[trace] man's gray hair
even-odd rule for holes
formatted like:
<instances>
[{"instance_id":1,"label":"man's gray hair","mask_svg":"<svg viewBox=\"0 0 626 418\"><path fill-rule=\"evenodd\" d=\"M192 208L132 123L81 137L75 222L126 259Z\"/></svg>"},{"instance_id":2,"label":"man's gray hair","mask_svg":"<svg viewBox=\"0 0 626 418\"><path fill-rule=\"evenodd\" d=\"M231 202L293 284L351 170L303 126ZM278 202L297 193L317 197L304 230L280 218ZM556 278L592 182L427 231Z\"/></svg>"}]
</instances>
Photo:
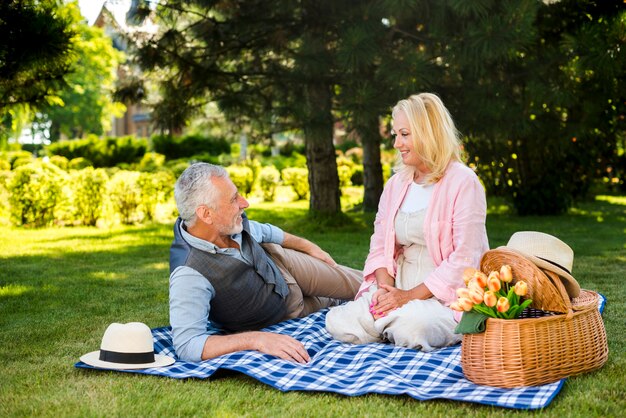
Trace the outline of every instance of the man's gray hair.
<instances>
[{"instance_id":1,"label":"man's gray hair","mask_svg":"<svg viewBox=\"0 0 626 418\"><path fill-rule=\"evenodd\" d=\"M196 221L196 210L200 205L205 205L214 209L218 196L218 191L212 181L212 177L228 177L228 173L223 167L207 163L194 163L185 170L180 176L175 184L174 195L179 214L182 220L189 226L193 226Z\"/></svg>"}]
</instances>

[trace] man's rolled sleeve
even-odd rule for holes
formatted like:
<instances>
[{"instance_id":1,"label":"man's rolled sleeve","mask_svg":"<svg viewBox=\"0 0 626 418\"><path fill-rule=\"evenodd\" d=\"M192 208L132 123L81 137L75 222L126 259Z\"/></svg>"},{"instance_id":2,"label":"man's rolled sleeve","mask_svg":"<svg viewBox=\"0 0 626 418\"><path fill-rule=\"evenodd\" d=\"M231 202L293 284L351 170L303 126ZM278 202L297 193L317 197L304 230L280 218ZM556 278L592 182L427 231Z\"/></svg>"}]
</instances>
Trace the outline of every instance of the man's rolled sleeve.
<instances>
[{"instance_id":1,"label":"man's rolled sleeve","mask_svg":"<svg viewBox=\"0 0 626 418\"><path fill-rule=\"evenodd\" d=\"M275 244L282 245L284 240L284 234L283 230L271 224L267 223L261 223L254 221L249 221L250 233L255 240L260 243L271 243Z\"/></svg>"},{"instance_id":2,"label":"man's rolled sleeve","mask_svg":"<svg viewBox=\"0 0 626 418\"><path fill-rule=\"evenodd\" d=\"M210 302L214 294L214 288L202 275L192 268L182 266L175 269L170 277L170 321L172 328L173 344L178 359L186 361L199 362L207 339L210 335L215 334L217 330L208 328L208 317L210 309Z\"/></svg>"}]
</instances>

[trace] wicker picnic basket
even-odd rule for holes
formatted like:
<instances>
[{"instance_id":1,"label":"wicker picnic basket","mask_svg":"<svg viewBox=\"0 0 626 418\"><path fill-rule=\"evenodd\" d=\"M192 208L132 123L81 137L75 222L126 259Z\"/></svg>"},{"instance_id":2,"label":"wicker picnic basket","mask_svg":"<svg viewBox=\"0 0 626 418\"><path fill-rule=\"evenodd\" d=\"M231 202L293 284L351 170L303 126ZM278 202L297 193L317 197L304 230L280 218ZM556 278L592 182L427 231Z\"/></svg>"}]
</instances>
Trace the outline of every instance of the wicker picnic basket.
<instances>
[{"instance_id":1,"label":"wicker picnic basket","mask_svg":"<svg viewBox=\"0 0 626 418\"><path fill-rule=\"evenodd\" d=\"M598 309L599 294L584 289L576 299L570 299L563 285L556 274L539 268L518 253L502 247L485 253L481 261L481 270L486 274L508 263L512 268L514 282L520 278L528 282L529 296L533 301L532 307L525 311L519 319L508 320L491 318L487 319L485 332L477 334L464 334L462 342L462 353L461 362L464 374L471 381L477 384L507 388L547 384L570 376L600 368L608 359L608 349L605 328Z\"/></svg>"}]
</instances>

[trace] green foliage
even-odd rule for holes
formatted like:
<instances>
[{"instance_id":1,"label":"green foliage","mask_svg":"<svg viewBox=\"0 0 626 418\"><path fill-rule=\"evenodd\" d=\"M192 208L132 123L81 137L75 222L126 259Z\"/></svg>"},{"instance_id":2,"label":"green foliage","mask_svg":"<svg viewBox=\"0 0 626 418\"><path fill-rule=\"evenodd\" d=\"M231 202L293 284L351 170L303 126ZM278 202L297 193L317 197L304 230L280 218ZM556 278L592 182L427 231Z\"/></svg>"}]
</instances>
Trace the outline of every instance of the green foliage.
<instances>
[{"instance_id":1,"label":"green foliage","mask_svg":"<svg viewBox=\"0 0 626 418\"><path fill-rule=\"evenodd\" d=\"M82 157L76 157L78 158L73 158L69 161L68 165L68 169L73 170L78 170L89 167L93 167L93 164L88 160Z\"/></svg>"},{"instance_id":2,"label":"green foliage","mask_svg":"<svg viewBox=\"0 0 626 418\"><path fill-rule=\"evenodd\" d=\"M141 173L137 180L138 185L141 193L141 207L145 219L152 222L155 218L157 204L166 201L173 193L174 184L176 180L169 171L160 171L155 173Z\"/></svg>"},{"instance_id":3,"label":"green foliage","mask_svg":"<svg viewBox=\"0 0 626 418\"><path fill-rule=\"evenodd\" d=\"M12 172L7 169L3 170L0 170L0 224L6 223L2 221L10 219L10 204L9 200L10 194L9 189L9 185L13 176L13 172ZM9 162L4 162L7 164Z\"/></svg>"},{"instance_id":4,"label":"green foliage","mask_svg":"<svg viewBox=\"0 0 626 418\"><path fill-rule=\"evenodd\" d=\"M351 178L354 171L355 164L352 160L347 158L343 156L337 157L337 167L340 187L348 187L352 185Z\"/></svg>"},{"instance_id":5,"label":"green foliage","mask_svg":"<svg viewBox=\"0 0 626 418\"><path fill-rule=\"evenodd\" d=\"M224 153L231 153L231 148L230 143L223 138L208 137L196 135L179 136L165 135L154 135L151 139L154 152L165 155L168 160L174 159L187 158L198 154L207 153L213 156L217 156Z\"/></svg>"},{"instance_id":6,"label":"green foliage","mask_svg":"<svg viewBox=\"0 0 626 418\"><path fill-rule=\"evenodd\" d=\"M264 159L264 164L269 165L273 165L280 171L286 168L296 167L299 168L306 168L306 158L303 154L296 152L292 152L288 157L281 155Z\"/></svg>"},{"instance_id":7,"label":"green foliage","mask_svg":"<svg viewBox=\"0 0 626 418\"><path fill-rule=\"evenodd\" d=\"M159 170L164 166L165 160L165 155L153 152L147 152L140 161L137 166L138 171L147 172L155 172Z\"/></svg>"},{"instance_id":8,"label":"green foliage","mask_svg":"<svg viewBox=\"0 0 626 418\"><path fill-rule=\"evenodd\" d=\"M185 169L189 167L189 163L187 160L183 159L179 159L175 160L172 160L165 163L165 168L171 172L176 179L178 179Z\"/></svg>"},{"instance_id":9,"label":"green foliage","mask_svg":"<svg viewBox=\"0 0 626 418\"><path fill-rule=\"evenodd\" d=\"M392 169L392 165L388 163L386 163L382 165L383 177L383 182L386 183L393 173Z\"/></svg>"},{"instance_id":10,"label":"green foliage","mask_svg":"<svg viewBox=\"0 0 626 418\"><path fill-rule=\"evenodd\" d=\"M303 155L304 155L305 151L305 147L304 144L299 145L295 144L292 140L288 140L280 147L279 148L279 154L285 157L289 157L293 155L291 154L297 153Z\"/></svg>"},{"instance_id":11,"label":"green foliage","mask_svg":"<svg viewBox=\"0 0 626 418\"><path fill-rule=\"evenodd\" d=\"M113 167L122 164L132 164L138 162L143 157L147 150L148 146L147 140L143 138L136 138L132 136L98 138L93 135L87 138L76 140L65 140L50 144L46 148L48 155L60 155L70 159L82 157L92 162L95 168Z\"/></svg>"},{"instance_id":12,"label":"green foliage","mask_svg":"<svg viewBox=\"0 0 626 418\"><path fill-rule=\"evenodd\" d=\"M255 186L257 184L260 173L262 167L260 162L257 159L253 158L248 158L246 159L239 164L241 165L250 168L252 172L253 176L251 191Z\"/></svg>"},{"instance_id":13,"label":"green foliage","mask_svg":"<svg viewBox=\"0 0 626 418\"><path fill-rule=\"evenodd\" d=\"M11 165L9 161L2 159L0 159L0 171L10 171L11 169Z\"/></svg>"},{"instance_id":14,"label":"green foliage","mask_svg":"<svg viewBox=\"0 0 626 418\"><path fill-rule=\"evenodd\" d=\"M21 150L16 151L8 151L0 152L0 159L9 162L11 168L15 168L14 164L16 160L21 159L28 159L32 162L33 157L32 153Z\"/></svg>"},{"instance_id":15,"label":"green foliage","mask_svg":"<svg viewBox=\"0 0 626 418\"><path fill-rule=\"evenodd\" d=\"M308 173L308 169L302 168L293 167L291 168L286 168L281 171L281 175L283 179L284 184L290 186L295 193L298 200L302 200L307 198L309 192Z\"/></svg>"},{"instance_id":16,"label":"green foliage","mask_svg":"<svg viewBox=\"0 0 626 418\"><path fill-rule=\"evenodd\" d=\"M27 156L18 158L13 161L13 169L15 169L21 166L27 165L32 163L36 161L36 159L31 155Z\"/></svg>"},{"instance_id":17,"label":"green foliage","mask_svg":"<svg viewBox=\"0 0 626 418\"><path fill-rule=\"evenodd\" d=\"M235 185L239 191L243 196L249 196L252 191L254 183L254 174L251 168L244 166L232 165L225 168L229 174L230 178Z\"/></svg>"},{"instance_id":18,"label":"green foliage","mask_svg":"<svg viewBox=\"0 0 626 418\"><path fill-rule=\"evenodd\" d=\"M55 165L61 169L67 172L69 164L69 160L65 157L57 155L54 155L49 158L49 162Z\"/></svg>"},{"instance_id":19,"label":"green foliage","mask_svg":"<svg viewBox=\"0 0 626 418\"><path fill-rule=\"evenodd\" d=\"M108 179L105 169L95 169L92 167L88 167L79 170L75 170L70 173L70 183L72 191L74 215L83 225L90 226L95 226L98 220L101 216L104 203L104 193L106 190L106 186Z\"/></svg>"},{"instance_id":20,"label":"green foliage","mask_svg":"<svg viewBox=\"0 0 626 418\"><path fill-rule=\"evenodd\" d=\"M351 178L353 173L353 169L349 166L345 165L341 165L337 167L340 187L348 187L352 185Z\"/></svg>"},{"instance_id":21,"label":"green foliage","mask_svg":"<svg viewBox=\"0 0 626 418\"><path fill-rule=\"evenodd\" d=\"M280 172L273 166L266 166L261 169L259 179L260 186L263 194L264 201L271 202L275 200L276 189L280 181Z\"/></svg>"},{"instance_id":22,"label":"green foliage","mask_svg":"<svg viewBox=\"0 0 626 418\"><path fill-rule=\"evenodd\" d=\"M107 185L107 193L110 202L115 213L119 215L120 219L123 224L131 224L139 220L139 215L138 211L142 201L142 192L139 183L139 178L141 173L133 171L119 170L111 177Z\"/></svg>"},{"instance_id":23,"label":"green foliage","mask_svg":"<svg viewBox=\"0 0 626 418\"><path fill-rule=\"evenodd\" d=\"M55 220L55 208L62 198L62 189L68 175L54 165L49 163L37 161L33 163L20 166L15 169L13 177L9 184L11 212L11 220L15 225L41 227L49 225Z\"/></svg>"},{"instance_id":24,"label":"green foliage","mask_svg":"<svg viewBox=\"0 0 626 418\"><path fill-rule=\"evenodd\" d=\"M77 10L77 4L67 5L65 11L59 9L57 1L45 0L41 1L31 0L7 0L0 2L0 54L0 121L7 115L6 111L17 105L26 104L37 107L56 99L56 95L64 83L64 77L69 71L76 57L73 55L72 46L75 34L71 28L72 19L66 11ZM5 127L0 123L0 137L3 137L1 130Z\"/></svg>"},{"instance_id":25,"label":"green foliage","mask_svg":"<svg viewBox=\"0 0 626 418\"><path fill-rule=\"evenodd\" d=\"M74 5L66 5L63 10L72 20L71 28L77 34L73 39L72 51L77 59L65 79L67 84L59 93L60 102L52 104L43 109L43 120L51 121L50 136L51 141L57 141L62 133L68 138L82 138L86 134L93 134L100 135L111 129L113 116L121 117L126 107L121 103L114 102L112 93L115 86L117 68L124 58L122 53L114 48L111 38L105 34L103 29L95 26L89 26Z\"/></svg>"},{"instance_id":26,"label":"green foliage","mask_svg":"<svg viewBox=\"0 0 626 418\"><path fill-rule=\"evenodd\" d=\"M352 173L350 179L352 185L358 186L362 186L364 181L364 175L363 166L361 165L355 165L352 171Z\"/></svg>"}]
</instances>

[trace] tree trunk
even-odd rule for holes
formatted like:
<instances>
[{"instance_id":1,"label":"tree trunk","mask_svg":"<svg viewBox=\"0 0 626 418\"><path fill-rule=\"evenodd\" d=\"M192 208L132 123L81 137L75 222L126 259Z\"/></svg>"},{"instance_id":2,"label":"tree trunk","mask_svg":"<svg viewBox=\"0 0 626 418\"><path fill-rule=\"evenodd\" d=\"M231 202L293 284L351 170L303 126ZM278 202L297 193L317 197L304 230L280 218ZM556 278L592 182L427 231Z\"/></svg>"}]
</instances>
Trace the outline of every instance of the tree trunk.
<instances>
[{"instance_id":1,"label":"tree trunk","mask_svg":"<svg viewBox=\"0 0 626 418\"><path fill-rule=\"evenodd\" d=\"M363 165L364 185L363 210L367 212L373 212L377 211L379 201L383 188L383 178L380 147L381 143L379 120L377 116L372 116L363 121L364 123L356 127L362 142L363 150Z\"/></svg>"},{"instance_id":2,"label":"tree trunk","mask_svg":"<svg viewBox=\"0 0 626 418\"><path fill-rule=\"evenodd\" d=\"M330 88L322 81L308 83L305 87L306 118L304 124L305 145L310 193L310 211L316 213L333 214L341 212L339 185L335 152L333 141L333 118L331 112L331 95Z\"/></svg>"}]
</instances>

